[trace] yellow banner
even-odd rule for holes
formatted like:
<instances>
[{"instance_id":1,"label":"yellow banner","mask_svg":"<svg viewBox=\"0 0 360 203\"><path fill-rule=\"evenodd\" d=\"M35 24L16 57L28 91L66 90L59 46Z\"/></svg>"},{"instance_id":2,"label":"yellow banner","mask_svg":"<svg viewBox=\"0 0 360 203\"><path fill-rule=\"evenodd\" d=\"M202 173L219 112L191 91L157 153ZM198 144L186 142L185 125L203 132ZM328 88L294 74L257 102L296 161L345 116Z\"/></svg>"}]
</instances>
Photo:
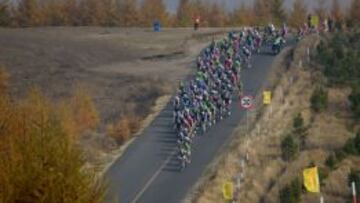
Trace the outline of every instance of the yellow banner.
<instances>
[{"instance_id":1,"label":"yellow banner","mask_svg":"<svg viewBox=\"0 0 360 203\"><path fill-rule=\"evenodd\" d=\"M226 182L225 184L224 182L223 189L223 193L224 199L228 200L232 200L233 198L233 183L231 182Z\"/></svg>"},{"instance_id":2,"label":"yellow banner","mask_svg":"<svg viewBox=\"0 0 360 203\"><path fill-rule=\"evenodd\" d=\"M313 168L308 168L303 171L304 183L305 189L306 187L307 191L315 193L319 193L320 192L320 188L318 172L318 168L316 167L311 167Z\"/></svg>"},{"instance_id":3,"label":"yellow banner","mask_svg":"<svg viewBox=\"0 0 360 203\"><path fill-rule=\"evenodd\" d=\"M272 97L271 91L264 91L263 94L263 104L270 104L271 102L271 98L272 100L271 95Z\"/></svg>"},{"instance_id":4,"label":"yellow banner","mask_svg":"<svg viewBox=\"0 0 360 203\"><path fill-rule=\"evenodd\" d=\"M312 16L311 19L311 25L315 27L318 27L319 25L319 17L317 16Z\"/></svg>"}]
</instances>

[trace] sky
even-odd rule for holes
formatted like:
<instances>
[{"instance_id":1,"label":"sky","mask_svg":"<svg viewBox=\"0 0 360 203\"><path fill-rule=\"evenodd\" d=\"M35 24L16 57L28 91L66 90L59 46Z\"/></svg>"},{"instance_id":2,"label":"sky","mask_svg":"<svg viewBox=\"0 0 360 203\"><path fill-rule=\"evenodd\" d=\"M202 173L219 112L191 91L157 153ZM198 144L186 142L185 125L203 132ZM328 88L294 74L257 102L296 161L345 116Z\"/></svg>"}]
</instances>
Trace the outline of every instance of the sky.
<instances>
[{"instance_id":1,"label":"sky","mask_svg":"<svg viewBox=\"0 0 360 203\"><path fill-rule=\"evenodd\" d=\"M238 7L241 3L242 2L247 3L245 4L250 4L255 0L204 0L204 2L208 1L211 2L215 2L213 1L221 2L219 3L225 2L226 8L230 11L234 8ZM170 12L175 12L178 4L179 0L165 0L165 1ZM310 9L316 7L318 1L316 0L304 0L304 1ZM284 5L285 7L290 9L291 8L294 1L295 0L284 0ZM349 6L351 2L351 0L339 0L339 2L344 8ZM325 0L325 1L328 7L329 6L332 4L332 0Z\"/></svg>"}]
</instances>

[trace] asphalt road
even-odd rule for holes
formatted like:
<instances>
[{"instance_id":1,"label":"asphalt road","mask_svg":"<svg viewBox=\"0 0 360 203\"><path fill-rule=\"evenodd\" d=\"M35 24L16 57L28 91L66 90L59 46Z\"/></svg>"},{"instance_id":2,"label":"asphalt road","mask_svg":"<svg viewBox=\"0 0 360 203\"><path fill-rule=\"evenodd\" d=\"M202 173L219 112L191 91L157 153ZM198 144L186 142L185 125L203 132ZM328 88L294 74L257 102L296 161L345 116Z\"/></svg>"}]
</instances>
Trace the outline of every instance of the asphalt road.
<instances>
[{"instance_id":1,"label":"asphalt road","mask_svg":"<svg viewBox=\"0 0 360 203\"><path fill-rule=\"evenodd\" d=\"M165 108L152 123L128 148L124 154L110 167L105 176L109 184L109 190L107 196L107 202L118 201L122 203L174 203L181 202L186 195L199 178L206 167L213 159L230 136L234 129L238 126L240 121L245 116L245 111L241 109L238 100L232 103L232 115L214 126L204 135L196 137L193 144L192 159L192 163L182 172L179 171L179 164L174 153L176 146L176 138L171 126L172 114L172 109L170 105ZM272 54L262 54L253 56L251 69L243 69L242 74L245 94L255 96L265 83L271 67L274 57Z\"/></svg>"}]
</instances>

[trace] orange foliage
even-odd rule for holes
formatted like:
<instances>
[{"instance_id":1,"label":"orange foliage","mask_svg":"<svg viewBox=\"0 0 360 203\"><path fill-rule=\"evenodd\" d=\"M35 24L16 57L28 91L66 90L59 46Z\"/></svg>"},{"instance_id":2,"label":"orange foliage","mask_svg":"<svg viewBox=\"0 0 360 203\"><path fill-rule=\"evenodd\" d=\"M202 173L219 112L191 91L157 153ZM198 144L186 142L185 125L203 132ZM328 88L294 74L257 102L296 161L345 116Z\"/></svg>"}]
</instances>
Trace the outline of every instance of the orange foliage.
<instances>
[{"instance_id":1,"label":"orange foliage","mask_svg":"<svg viewBox=\"0 0 360 203\"><path fill-rule=\"evenodd\" d=\"M169 14L167 13L166 6L163 0L143 0L141 7L140 14L141 12L141 21L143 26L152 26L152 25L155 20L159 20L163 26L167 26L169 23Z\"/></svg>"},{"instance_id":2,"label":"orange foliage","mask_svg":"<svg viewBox=\"0 0 360 203\"><path fill-rule=\"evenodd\" d=\"M343 15L342 10L340 5L339 0L333 0L331 12L332 18L337 22L341 22L343 19Z\"/></svg>"},{"instance_id":3,"label":"orange foliage","mask_svg":"<svg viewBox=\"0 0 360 203\"><path fill-rule=\"evenodd\" d=\"M18 2L18 5L16 11L15 9L17 24L20 26L26 27L31 26L39 26L44 25L46 17L44 14L41 4L36 0L22 0Z\"/></svg>"},{"instance_id":4,"label":"orange foliage","mask_svg":"<svg viewBox=\"0 0 360 203\"><path fill-rule=\"evenodd\" d=\"M119 17L120 25L125 26L134 26L138 25L140 20L139 11L136 4L136 1L130 0L123 0L119 1Z\"/></svg>"},{"instance_id":5,"label":"orange foliage","mask_svg":"<svg viewBox=\"0 0 360 203\"><path fill-rule=\"evenodd\" d=\"M129 126L129 120L125 118L121 119L114 125L114 124L107 125L107 132L109 136L116 140L117 143L120 144L124 143L130 136L131 132Z\"/></svg>"},{"instance_id":6,"label":"orange foliage","mask_svg":"<svg viewBox=\"0 0 360 203\"><path fill-rule=\"evenodd\" d=\"M45 97L41 93L38 89L32 88L25 99L17 103L13 102L7 94L2 95L0 102L0 196L0 202L103 202L104 187L94 183L93 174L82 170L84 163L81 152L66 130L62 128L61 123L67 121L70 117L64 114L58 114L55 106Z\"/></svg>"},{"instance_id":7,"label":"orange foliage","mask_svg":"<svg viewBox=\"0 0 360 203\"><path fill-rule=\"evenodd\" d=\"M9 76L3 68L3 67L0 66L0 95L4 95L2 94L6 93L8 86L8 80Z\"/></svg>"},{"instance_id":8,"label":"orange foliage","mask_svg":"<svg viewBox=\"0 0 360 203\"><path fill-rule=\"evenodd\" d=\"M68 102L62 101L56 107L56 114L61 118L67 118L61 120L61 125L65 132L73 139L80 135L81 133L75 120L74 115L72 108Z\"/></svg>"},{"instance_id":9,"label":"orange foliage","mask_svg":"<svg viewBox=\"0 0 360 203\"><path fill-rule=\"evenodd\" d=\"M122 144L129 139L131 135L137 132L140 126L140 118L133 116L128 116L130 117L125 117L120 119L117 123L108 125L107 128L107 134L114 139L115 139L118 144Z\"/></svg>"},{"instance_id":10,"label":"orange foliage","mask_svg":"<svg viewBox=\"0 0 360 203\"><path fill-rule=\"evenodd\" d=\"M180 0L179 3L176 14L176 18L177 26L182 27L188 27L193 25L193 11L194 9L189 0Z\"/></svg>"},{"instance_id":11,"label":"orange foliage","mask_svg":"<svg viewBox=\"0 0 360 203\"><path fill-rule=\"evenodd\" d=\"M128 116L129 123L129 127L131 134L132 134L136 133L139 129L140 128L141 120L139 117L133 115L129 115L131 116Z\"/></svg>"},{"instance_id":12,"label":"orange foliage","mask_svg":"<svg viewBox=\"0 0 360 203\"><path fill-rule=\"evenodd\" d=\"M77 127L77 131L79 134L84 132L89 129L95 129L98 125L100 121L98 112L97 111L95 105L92 100L88 91L87 89L82 86L78 86L80 87L77 87L70 101L70 105L69 109L63 109L69 113L70 109L71 110L74 120L75 124Z\"/></svg>"},{"instance_id":13,"label":"orange foliage","mask_svg":"<svg viewBox=\"0 0 360 203\"><path fill-rule=\"evenodd\" d=\"M254 7L254 14L256 14L256 17L255 15L257 25L266 25L270 22L272 21L271 8L272 10L272 1L266 0L255 0Z\"/></svg>"},{"instance_id":14,"label":"orange foliage","mask_svg":"<svg viewBox=\"0 0 360 203\"><path fill-rule=\"evenodd\" d=\"M306 22L307 14L307 10L306 6L302 0L295 0L292 11L291 12L290 16L288 20L289 21L289 25L295 28L297 28L301 26Z\"/></svg>"},{"instance_id":15,"label":"orange foliage","mask_svg":"<svg viewBox=\"0 0 360 203\"><path fill-rule=\"evenodd\" d=\"M242 3L239 8L235 9L230 15L230 21L229 23L234 26L250 26L254 24L255 22L254 23L255 18L253 13L253 9L250 8L252 7L247 6L243 3Z\"/></svg>"},{"instance_id":16,"label":"orange foliage","mask_svg":"<svg viewBox=\"0 0 360 203\"><path fill-rule=\"evenodd\" d=\"M222 3L218 1L196 0L183 0L179 1L177 12L173 14L168 13L165 5L164 0L144 0L140 1L130 0L30 0L18 0L16 4L5 4L0 1L0 25L5 26L18 26L22 27L37 26L125 26L151 26L155 20L159 20L163 26L193 26L193 21L195 17L200 16L202 27L207 26L215 27L222 26L255 25L265 25L272 21L277 24L281 24L282 21L287 20L282 6L283 0L254 0L252 6L242 6L230 13L226 11ZM293 10L290 14L289 24L293 26L298 26L304 22L303 16L307 14L307 9L304 5L304 0L294 0ZM343 13L348 13L348 21L355 25L358 24L360 18L358 12L360 5L360 0L353 0L349 10ZM341 11L338 0L333 0L334 3L331 12L336 21L343 20L344 17ZM328 13L325 4L326 0L317 0L318 5L315 11L318 15L325 17ZM141 2L140 6L137 4Z\"/></svg>"},{"instance_id":17,"label":"orange foliage","mask_svg":"<svg viewBox=\"0 0 360 203\"><path fill-rule=\"evenodd\" d=\"M215 2L215 4L214 2L210 8L210 12L209 12L207 17L208 25L211 27L222 27L226 25L227 21L227 16L225 10L225 8L221 5Z\"/></svg>"}]
</instances>

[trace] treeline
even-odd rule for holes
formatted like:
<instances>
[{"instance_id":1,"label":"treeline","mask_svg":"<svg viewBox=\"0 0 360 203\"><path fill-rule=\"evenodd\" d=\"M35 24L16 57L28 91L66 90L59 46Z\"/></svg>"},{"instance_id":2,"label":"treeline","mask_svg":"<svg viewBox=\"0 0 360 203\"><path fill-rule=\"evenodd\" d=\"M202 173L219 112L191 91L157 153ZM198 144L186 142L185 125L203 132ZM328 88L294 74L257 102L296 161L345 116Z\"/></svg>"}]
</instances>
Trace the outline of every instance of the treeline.
<instances>
[{"instance_id":1,"label":"treeline","mask_svg":"<svg viewBox=\"0 0 360 203\"><path fill-rule=\"evenodd\" d=\"M83 88L78 88L70 98L57 103L52 102L36 89L31 89L25 98L15 101L9 95L7 79L8 75L0 68L0 183L0 202L95 202L103 202L104 186L94 181L94 173L84 170L84 157L78 145L77 137L89 129L94 129L99 122L98 115L91 99Z\"/></svg>"},{"instance_id":2,"label":"treeline","mask_svg":"<svg viewBox=\"0 0 360 203\"><path fill-rule=\"evenodd\" d=\"M0 0L0 26L21 27L44 26L122 26L126 27L137 26L143 26L147 27L152 25L153 21L159 20L163 26L172 27L177 27L192 26L195 18L200 17L202 26L216 27L227 26L258 25L262 25L272 22L280 26L284 21L295 28L305 23L309 12L303 0L295 0L293 7L288 13L283 6L284 0L256 0L252 6L242 4L231 12L226 12L224 5L217 2L210 3L205 0L180 0L177 10L175 14L171 14L167 11L166 6L163 0L144 0L139 4L134 0L20 0L15 3L9 3L9 0ZM338 23L346 23L352 25L360 24L360 15L358 11L360 8L360 0L353 0L350 10L345 12L340 8L339 0L333 0L332 8L328 11L325 7L325 0L318 0L318 5L314 12L322 18L330 16Z\"/></svg>"}]
</instances>

